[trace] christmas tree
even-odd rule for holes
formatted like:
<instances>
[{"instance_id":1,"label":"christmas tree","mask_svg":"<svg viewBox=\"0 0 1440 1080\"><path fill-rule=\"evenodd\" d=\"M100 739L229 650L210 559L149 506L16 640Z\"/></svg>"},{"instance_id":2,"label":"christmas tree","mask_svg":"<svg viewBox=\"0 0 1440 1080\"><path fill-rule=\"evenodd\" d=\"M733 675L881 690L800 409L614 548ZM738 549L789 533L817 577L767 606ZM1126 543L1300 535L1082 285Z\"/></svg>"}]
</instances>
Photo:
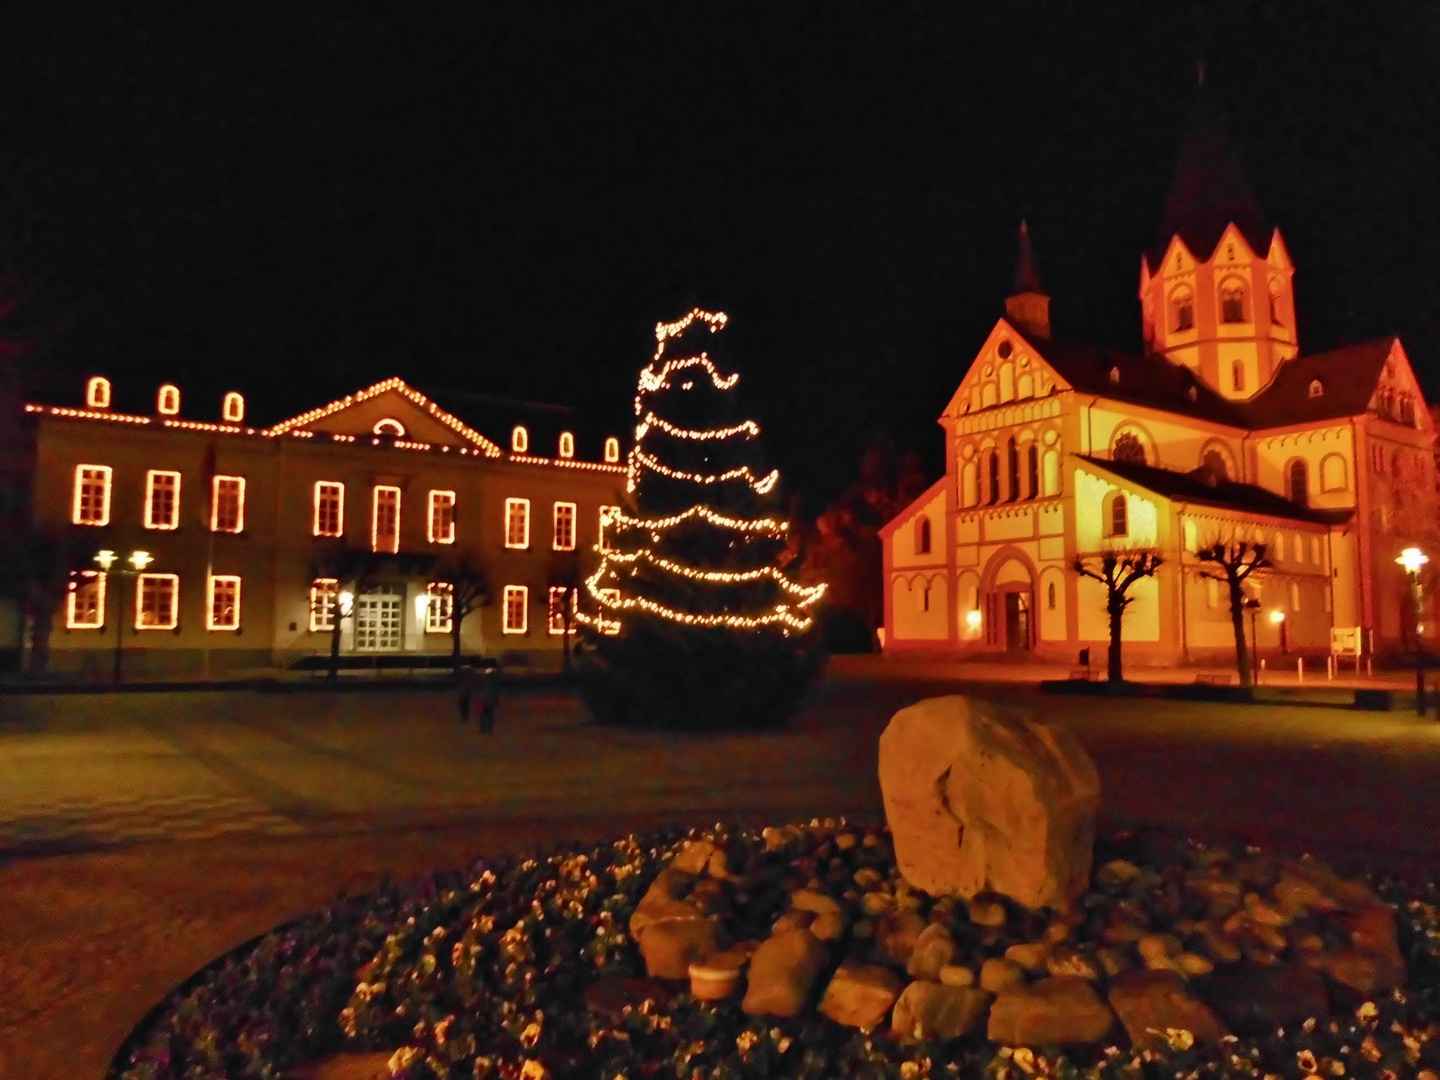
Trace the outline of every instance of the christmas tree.
<instances>
[{"instance_id":1,"label":"christmas tree","mask_svg":"<svg viewBox=\"0 0 1440 1080\"><path fill-rule=\"evenodd\" d=\"M677 322L656 325L657 350L641 372L635 400L636 437L626 465L630 507L614 510L602 538L599 567L585 581L578 616L582 637L579 664L582 690L593 713L602 721L695 730L777 724L794 711L823 659L812 613L826 586L797 584L782 568L789 526L778 514L778 471L764 469L759 452L759 425L739 415L735 374L724 374L711 355L727 316L695 309Z\"/></svg>"}]
</instances>

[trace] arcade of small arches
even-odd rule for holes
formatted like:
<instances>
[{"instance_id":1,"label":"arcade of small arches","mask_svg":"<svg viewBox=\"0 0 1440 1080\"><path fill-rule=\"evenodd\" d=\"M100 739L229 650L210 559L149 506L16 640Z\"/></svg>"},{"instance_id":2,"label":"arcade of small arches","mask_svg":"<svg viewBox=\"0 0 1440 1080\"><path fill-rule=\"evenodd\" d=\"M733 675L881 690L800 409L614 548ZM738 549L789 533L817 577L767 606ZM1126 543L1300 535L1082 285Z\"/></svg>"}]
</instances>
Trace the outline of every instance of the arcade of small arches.
<instances>
[{"instance_id":1,"label":"arcade of small arches","mask_svg":"<svg viewBox=\"0 0 1440 1080\"><path fill-rule=\"evenodd\" d=\"M960 473L960 504L963 509L1059 496L1062 492L1060 471L1061 451L1053 430L1042 437L1050 443L1043 448L1033 432L1010 435L1001 444L988 439L978 447L969 443L960 450L964 460Z\"/></svg>"},{"instance_id":2,"label":"arcade of small arches","mask_svg":"<svg viewBox=\"0 0 1440 1080\"><path fill-rule=\"evenodd\" d=\"M1065 573L1056 565L1037 570L1026 556L1007 547L993 553L983 571L962 568L952 579L948 570L922 571L899 575L893 581L896 622L904 637L913 634L934 639L951 637L950 584L954 582L953 635L959 641L1007 651L1033 651L1043 641L1061 642L1067 638Z\"/></svg>"}]
</instances>

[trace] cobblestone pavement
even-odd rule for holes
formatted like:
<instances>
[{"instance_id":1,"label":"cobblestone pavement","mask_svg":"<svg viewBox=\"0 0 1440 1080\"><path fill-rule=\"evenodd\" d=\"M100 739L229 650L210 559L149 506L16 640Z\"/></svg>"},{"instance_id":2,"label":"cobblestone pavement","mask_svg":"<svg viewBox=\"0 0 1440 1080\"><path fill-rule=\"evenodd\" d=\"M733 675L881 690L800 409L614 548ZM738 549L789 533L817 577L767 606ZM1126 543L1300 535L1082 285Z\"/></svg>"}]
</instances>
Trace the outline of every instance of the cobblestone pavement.
<instances>
[{"instance_id":1,"label":"cobblestone pavement","mask_svg":"<svg viewBox=\"0 0 1440 1080\"><path fill-rule=\"evenodd\" d=\"M0 698L0 980L0 1077L96 1079L127 1033L169 987L229 948L341 891L365 888L386 870L408 874L550 839L621 831L630 823L790 819L845 812L878 813L874 741L894 708L955 684L851 676L827 679L809 709L781 733L684 738L589 727L575 702L561 693L533 691L506 697L492 738L459 725L444 692L396 690L332 694L187 693ZM1440 838L1431 827L1440 810L1440 723L1401 713L1045 697L1016 685L978 690L1068 721L1098 762L1104 793L1104 825L1143 820L1182 826L1203 835L1236 834L1295 850L1356 854L1406 868L1440 866Z\"/></svg>"}]
</instances>

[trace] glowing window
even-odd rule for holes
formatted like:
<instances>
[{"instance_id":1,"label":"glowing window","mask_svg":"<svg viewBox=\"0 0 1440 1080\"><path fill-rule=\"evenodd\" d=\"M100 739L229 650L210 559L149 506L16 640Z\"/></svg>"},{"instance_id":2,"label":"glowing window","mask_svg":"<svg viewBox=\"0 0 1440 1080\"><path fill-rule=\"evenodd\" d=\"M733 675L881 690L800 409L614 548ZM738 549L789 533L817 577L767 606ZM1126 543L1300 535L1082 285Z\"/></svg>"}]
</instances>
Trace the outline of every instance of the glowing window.
<instances>
[{"instance_id":1,"label":"glowing window","mask_svg":"<svg viewBox=\"0 0 1440 1080\"><path fill-rule=\"evenodd\" d=\"M164 415L177 415L180 410L180 391L174 385L166 384L160 388L157 398L157 411Z\"/></svg>"},{"instance_id":2,"label":"glowing window","mask_svg":"<svg viewBox=\"0 0 1440 1080\"><path fill-rule=\"evenodd\" d=\"M921 516L917 522L915 533L915 555L926 555L931 552L932 534L932 526L928 516Z\"/></svg>"},{"instance_id":3,"label":"glowing window","mask_svg":"<svg viewBox=\"0 0 1440 1080\"><path fill-rule=\"evenodd\" d=\"M73 499L72 520L76 525L103 526L110 522L110 498L112 470L110 466L81 464L76 467Z\"/></svg>"},{"instance_id":4,"label":"glowing window","mask_svg":"<svg viewBox=\"0 0 1440 1080\"><path fill-rule=\"evenodd\" d=\"M1238 283L1227 283L1220 288L1221 322L1226 323L1241 323L1246 321L1245 312L1245 291L1243 286Z\"/></svg>"},{"instance_id":5,"label":"glowing window","mask_svg":"<svg viewBox=\"0 0 1440 1080\"><path fill-rule=\"evenodd\" d=\"M519 453L526 453L528 450L528 431L524 426L516 425L512 431L512 441L511 439L512 452Z\"/></svg>"},{"instance_id":6,"label":"glowing window","mask_svg":"<svg viewBox=\"0 0 1440 1080\"><path fill-rule=\"evenodd\" d=\"M329 632L334 630L338 603L338 580L331 578L317 578L312 583L310 591L310 608L309 627L311 632Z\"/></svg>"},{"instance_id":7,"label":"glowing window","mask_svg":"<svg viewBox=\"0 0 1440 1080\"><path fill-rule=\"evenodd\" d=\"M553 636L576 633L578 629L574 616L577 606L577 591L563 586L550 586L548 597L548 633ZM568 618L565 610L565 597L568 592L570 597Z\"/></svg>"},{"instance_id":8,"label":"glowing window","mask_svg":"<svg viewBox=\"0 0 1440 1080\"><path fill-rule=\"evenodd\" d=\"M1275 535L1271 554L1276 561L1285 561L1285 533L1277 531Z\"/></svg>"},{"instance_id":9,"label":"glowing window","mask_svg":"<svg viewBox=\"0 0 1440 1080\"><path fill-rule=\"evenodd\" d=\"M610 542L608 534L611 526L618 524L620 508L616 506L610 506L602 505L599 509L598 545L601 551L613 550L613 546Z\"/></svg>"},{"instance_id":10,"label":"glowing window","mask_svg":"<svg viewBox=\"0 0 1440 1080\"><path fill-rule=\"evenodd\" d=\"M508 585L504 587L503 630L504 634L526 634L528 625L528 590L527 586Z\"/></svg>"},{"instance_id":11,"label":"glowing window","mask_svg":"<svg viewBox=\"0 0 1440 1080\"><path fill-rule=\"evenodd\" d=\"M1040 459L1039 448L1036 442L1031 440L1027 450L1027 476L1026 499L1034 499L1040 495Z\"/></svg>"},{"instance_id":12,"label":"glowing window","mask_svg":"<svg viewBox=\"0 0 1440 1080\"><path fill-rule=\"evenodd\" d=\"M559 551L569 551L575 549L575 525L576 505L572 503L555 502L553 513L553 549Z\"/></svg>"},{"instance_id":13,"label":"glowing window","mask_svg":"<svg viewBox=\"0 0 1440 1080\"><path fill-rule=\"evenodd\" d=\"M986 502L993 505L999 501L1000 491L1000 464L998 452L992 448L987 453L987 493Z\"/></svg>"},{"instance_id":14,"label":"glowing window","mask_svg":"<svg viewBox=\"0 0 1440 1080\"><path fill-rule=\"evenodd\" d=\"M451 544L455 542L455 491L430 490L429 497L428 537L430 543Z\"/></svg>"},{"instance_id":15,"label":"glowing window","mask_svg":"<svg viewBox=\"0 0 1440 1080\"><path fill-rule=\"evenodd\" d=\"M574 457L574 438L572 433L568 432L562 432L559 437L559 457L567 459Z\"/></svg>"},{"instance_id":16,"label":"glowing window","mask_svg":"<svg viewBox=\"0 0 1440 1080\"><path fill-rule=\"evenodd\" d=\"M404 438L406 434L404 426L397 420L393 418L385 418L378 421L372 429L373 434L380 436L387 436L397 438Z\"/></svg>"},{"instance_id":17,"label":"glowing window","mask_svg":"<svg viewBox=\"0 0 1440 1080\"><path fill-rule=\"evenodd\" d=\"M613 437L609 437L605 440L604 447L604 460L609 463L615 463L619 461L620 457L620 446L618 438Z\"/></svg>"},{"instance_id":18,"label":"glowing window","mask_svg":"<svg viewBox=\"0 0 1440 1080\"><path fill-rule=\"evenodd\" d=\"M1319 536L1312 536L1310 541L1311 561L1317 565L1322 565L1322 559L1321 542Z\"/></svg>"},{"instance_id":19,"label":"glowing window","mask_svg":"<svg viewBox=\"0 0 1440 1080\"><path fill-rule=\"evenodd\" d=\"M453 611L454 589L453 584L448 582L429 582L426 587L425 632L432 634L450 634L453 629Z\"/></svg>"},{"instance_id":20,"label":"glowing window","mask_svg":"<svg viewBox=\"0 0 1440 1080\"><path fill-rule=\"evenodd\" d=\"M1301 597L1299 583L1293 581L1289 583L1290 609L1293 613L1301 610Z\"/></svg>"},{"instance_id":21,"label":"glowing window","mask_svg":"<svg viewBox=\"0 0 1440 1080\"><path fill-rule=\"evenodd\" d=\"M401 493L398 487L378 485L373 490L372 519L372 550L379 552L397 553L399 545L400 511Z\"/></svg>"},{"instance_id":22,"label":"glowing window","mask_svg":"<svg viewBox=\"0 0 1440 1080\"><path fill-rule=\"evenodd\" d=\"M529 549L529 500L521 498L508 498L505 503L505 547L515 549Z\"/></svg>"},{"instance_id":23,"label":"glowing window","mask_svg":"<svg viewBox=\"0 0 1440 1080\"><path fill-rule=\"evenodd\" d=\"M66 609L66 626L70 629L97 629L103 627L104 619L106 588L106 574L98 571L85 570L70 573Z\"/></svg>"},{"instance_id":24,"label":"glowing window","mask_svg":"<svg viewBox=\"0 0 1440 1080\"><path fill-rule=\"evenodd\" d=\"M108 379L97 376L90 379L87 384L86 393L86 403L89 408L104 409L111 405L111 385Z\"/></svg>"},{"instance_id":25,"label":"glowing window","mask_svg":"<svg viewBox=\"0 0 1440 1080\"><path fill-rule=\"evenodd\" d=\"M150 529L173 530L179 526L180 473L172 471L150 470L147 475L145 514L145 527Z\"/></svg>"},{"instance_id":26,"label":"glowing window","mask_svg":"<svg viewBox=\"0 0 1440 1080\"><path fill-rule=\"evenodd\" d=\"M618 606L620 599L620 593L618 589L612 588L605 588L597 590L599 596L605 605L611 607ZM620 623L616 620L609 620L602 618L598 620L602 632L608 635L618 635L620 631Z\"/></svg>"},{"instance_id":27,"label":"glowing window","mask_svg":"<svg viewBox=\"0 0 1440 1080\"><path fill-rule=\"evenodd\" d=\"M1291 462L1286 471L1287 485L1287 496L1293 501L1302 505L1308 504L1309 491L1308 478L1308 465L1304 459L1297 458Z\"/></svg>"},{"instance_id":28,"label":"glowing window","mask_svg":"<svg viewBox=\"0 0 1440 1080\"><path fill-rule=\"evenodd\" d=\"M245 404L243 396L237 392L229 392L223 397L222 414L224 421L237 423L243 421L245 413Z\"/></svg>"},{"instance_id":29,"label":"glowing window","mask_svg":"<svg viewBox=\"0 0 1440 1080\"><path fill-rule=\"evenodd\" d=\"M151 630L163 630L174 629L178 623L178 576L173 574L142 573L137 575L136 592L136 629Z\"/></svg>"},{"instance_id":30,"label":"glowing window","mask_svg":"<svg viewBox=\"0 0 1440 1080\"><path fill-rule=\"evenodd\" d=\"M214 532L238 533L243 531L244 523L244 507L245 479L240 477L216 475L212 482L212 505L211 528Z\"/></svg>"},{"instance_id":31,"label":"glowing window","mask_svg":"<svg viewBox=\"0 0 1440 1080\"><path fill-rule=\"evenodd\" d=\"M317 536L339 537L343 533L344 487L343 483L322 481L315 484L314 495L313 534Z\"/></svg>"},{"instance_id":32,"label":"glowing window","mask_svg":"<svg viewBox=\"0 0 1440 1080\"><path fill-rule=\"evenodd\" d=\"M1128 498L1122 494L1118 494L1112 497L1110 508L1110 537L1124 537L1128 535Z\"/></svg>"},{"instance_id":33,"label":"glowing window","mask_svg":"<svg viewBox=\"0 0 1440 1080\"><path fill-rule=\"evenodd\" d=\"M238 630L240 625L241 581L240 577L232 575L213 575L209 581L209 591L207 625L208 629L225 631Z\"/></svg>"}]
</instances>

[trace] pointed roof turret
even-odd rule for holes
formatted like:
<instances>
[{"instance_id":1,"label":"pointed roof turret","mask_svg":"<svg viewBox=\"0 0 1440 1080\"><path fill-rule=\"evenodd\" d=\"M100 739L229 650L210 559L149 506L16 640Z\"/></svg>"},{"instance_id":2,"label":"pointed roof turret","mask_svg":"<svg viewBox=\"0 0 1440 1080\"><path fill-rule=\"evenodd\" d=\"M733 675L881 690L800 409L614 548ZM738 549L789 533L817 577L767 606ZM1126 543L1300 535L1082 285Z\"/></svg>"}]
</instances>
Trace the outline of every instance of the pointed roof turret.
<instances>
[{"instance_id":1,"label":"pointed roof turret","mask_svg":"<svg viewBox=\"0 0 1440 1080\"><path fill-rule=\"evenodd\" d=\"M1151 267L1157 266L1173 236L1179 236L1197 259L1208 260L1226 227L1233 221L1257 255L1268 252L1273 231L1235 154L1226 129L1225 119L1206 84L1204 68L1201 64L1195 100L1160 223L1156 248L1151 254Z\"/></svg>"},{"instance_id":2,"label":"pointed roof turret","mask_svg":"<svg viewBox=\"0 0 1440 1080\"><path fill-rule=\"evenodd\" d=\"M1014 292L1005 302L1006 316L1022 330L1039 338L1050 338L1049 304L1051 300L1044 291L1032 250L1027 222L1022 219L1019 227Z\"/></svg>"}]
</instances>

